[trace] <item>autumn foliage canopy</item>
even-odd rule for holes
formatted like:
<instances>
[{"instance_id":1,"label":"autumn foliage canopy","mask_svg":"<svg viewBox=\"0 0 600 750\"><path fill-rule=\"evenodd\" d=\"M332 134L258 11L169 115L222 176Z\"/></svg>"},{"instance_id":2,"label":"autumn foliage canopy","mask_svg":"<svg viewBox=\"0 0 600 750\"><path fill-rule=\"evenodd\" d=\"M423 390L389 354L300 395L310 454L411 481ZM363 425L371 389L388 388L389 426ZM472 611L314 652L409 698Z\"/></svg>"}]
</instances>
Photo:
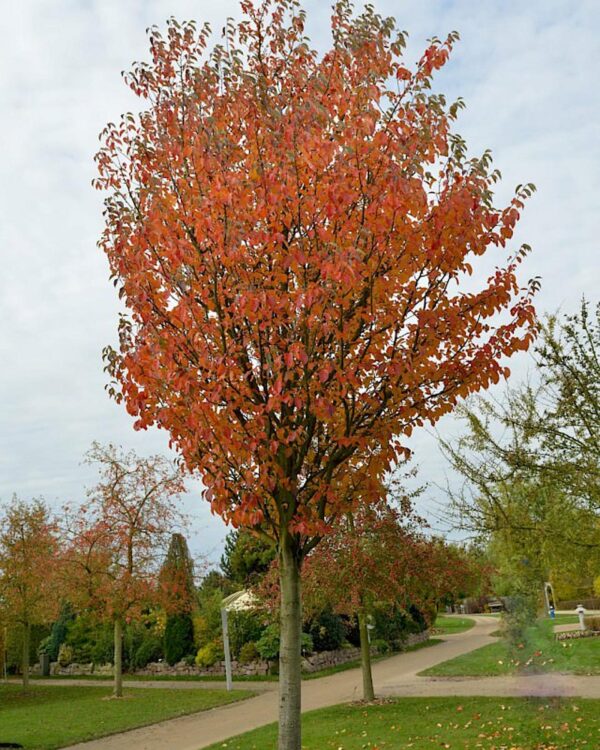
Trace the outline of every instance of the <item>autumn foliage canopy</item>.
<instances>
[{"instance_id":1,"label":"autumn foliage canopy","mask_svg":"<svg viewBox=\"0 0 600 750\"><path fill-rule=\"evenodd\" d=\"M530 186L520 188L508 207L495 208L491 189L498 176L487 153L480 159L467 159L463 141L450 131L459 109L431 90L432 75L445 64L457 36L432 41L413 70L403 62L404 35L369 8L357 19L346 0L334 6L331 49L318 55L303 34L304 14L292 0L268 0L258 6L242 1L243 20L226 26L224 43L208 52L209 28L170 21L166 35L150 29L151 62L136 64L125 80L147 107L139 116L129 114L103 132L97 187L107 192L102 246L128 312L121 319L119 350L106 349L114 396L125 402L139 429L157 425L167 430L190 470L200 472L214 511L235 524L259 528L277 539L283 528L295 535L301 555L345 512L381 494L383 475L406 449L402 439L423 422L434 423L462 398L507 374L501 359L529 346L535 322L531 288L521 288L516 275L524 250L510 251L508 244ZM493 254L498 269L476 288L462 285L485 253Z\"/></svg>"},{"instance_id":2,"label":"autumn foliage canopy","mask_svg":"<svg viewBox=\"0 0 600 750\"><path fill-rule=\"evenodd\" d=\"M174 599L179 595L175 587L166 593L158 587L158 574L172 530L183 518L177 506L184 487L180 473L162 456L140 458L132 451L126 452L112 445L103 446L95 442L86 455L86 462L98 466L101 480L89 491L87 500L74 515L67 512L66 535L69 541L64 556L65 587L71 600L82 608L110 621L120 618L130 620L150 604L169 604L168 593Z\"/></svg>"}]
</instances>

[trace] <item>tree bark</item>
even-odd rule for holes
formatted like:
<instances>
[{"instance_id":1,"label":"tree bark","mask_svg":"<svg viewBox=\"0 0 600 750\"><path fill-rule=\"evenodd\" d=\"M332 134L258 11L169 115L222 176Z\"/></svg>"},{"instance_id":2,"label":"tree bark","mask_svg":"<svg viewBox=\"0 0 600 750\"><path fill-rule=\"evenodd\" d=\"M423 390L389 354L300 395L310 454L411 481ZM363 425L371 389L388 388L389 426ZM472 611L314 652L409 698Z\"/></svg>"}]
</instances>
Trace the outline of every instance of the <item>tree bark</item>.
<instances>
[{"instance_id":1,"label":"tree bark","mask_svg":"<svg viewBox=\"0 0 600 750\"><path fill-rule=\"evenodd\" d=\"M114 676L113 697L117 698L121 698L123 694L122 681L122 656L123 634L123 627L122 620L117 617L114 621Z\"/></svg>"},{"instance_id":2,"label":"tree bark","mask_svg":"<svg viewBox=\"0 0 600 750\"><path fill-rule=\"evenodd\" d=\"M301 750L301 604L300 581L300 562L294 551L292 541L287 533L281 540L279 555L281 595L280 628L279 689L279 723L278 750Z\"/></svg>"},{"instance_id":3,"label":"tree bark","mask_svg":"<svg viewBox=\"0 0 600 750\"><path fill-rule=\"evenodd\" d=\"M29 684L30 651L30 642L31 626L29 622L28 622L23 625L22 654L21 666L22 672L22 683L24 688L28 688Z\"/></svg>"},{"instance_id":4,"label":"tree bark","mask_svg":"<svg viewBox=\"0 0 600 750\"><path fill-rule=\"evenodd\" d=\"M370 702L375 699L372 674L370 647L366 613L363 608L358 611L358 617L361 653L361 665L363 684L363 699Z\"/></svg>"}]
</instances>

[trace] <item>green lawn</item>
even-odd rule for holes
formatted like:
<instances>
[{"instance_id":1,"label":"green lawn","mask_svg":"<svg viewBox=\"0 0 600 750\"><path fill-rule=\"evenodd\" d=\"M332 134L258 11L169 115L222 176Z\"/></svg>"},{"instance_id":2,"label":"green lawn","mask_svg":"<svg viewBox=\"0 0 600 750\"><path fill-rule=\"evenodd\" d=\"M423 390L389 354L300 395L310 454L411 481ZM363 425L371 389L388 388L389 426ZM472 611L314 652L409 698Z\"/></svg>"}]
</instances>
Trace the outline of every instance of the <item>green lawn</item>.
<instances>
[{"instance_id":1,"label":"green lawn","mask_svg":"<svg viewBox=\"0 0 600 750\"><path fill-rule=\"evenodd\" d=\"M570 750L581 747L590 749L600 747L600 701L584 699L557 701L504 698L455 698L408 698L372 705L343 705L307 713L303 717L303 750L390 750L448 748L455 750ZM269 726L211 746L208 750L276 750L276 726Z\"/></svg>"},{"instance_id":2,"label":"green lawn","mask_svg":"<svg viewBox=\"0 0 600 750\"><path fill-rule=\"evenodd\" d=\"M462 617L438 615L434 624L434 628L441 630L443 634L447 634L460 633L468 630L475 626L475 622L473 619Z\"/></svg>"},{"instance_id":3,"label":"green lawn","mask_svg":"<svg viewBox=\"0 0 600 750\"><path fill-rule=\"evenodd\" d=\"M553 622L555 625L574 624L579 624L579 619L577 615L571 615L557 614Z\"/></svg>"},{"instance_id":4,"label":"green lawn","mask_svg":"<svg viewBox=\"0 0 600 750\"><path fill-rule=\"evenodd\" d=\"M419 674L427 676L483 676L508 674L520 672L526 673L551 671L578 674L600 675L600 639L590 638L559 642L554 639L552 628L555 623L546 617L528 631L527 639L522 649L518 650L517 656L513 658L506 643L501 641L486 646L435 666Z\"/></svg>"},{"instance_id":5,"label":"green lawn","mask_svg":"<svg viewBox=\"0 0 600 750\"><path fill-rule=\"evenodd\" d=\"M0 684L0 742L19 742L28 750L49 750L78 742L153 723L169 718L197 712L249 697L252 693L245 691L227 692L223 690L212 690L126 689L124 699L110 700L111 689L103 687L33 686L25 693L20 686L13 684Z\"/></svg>"}]
</instances>

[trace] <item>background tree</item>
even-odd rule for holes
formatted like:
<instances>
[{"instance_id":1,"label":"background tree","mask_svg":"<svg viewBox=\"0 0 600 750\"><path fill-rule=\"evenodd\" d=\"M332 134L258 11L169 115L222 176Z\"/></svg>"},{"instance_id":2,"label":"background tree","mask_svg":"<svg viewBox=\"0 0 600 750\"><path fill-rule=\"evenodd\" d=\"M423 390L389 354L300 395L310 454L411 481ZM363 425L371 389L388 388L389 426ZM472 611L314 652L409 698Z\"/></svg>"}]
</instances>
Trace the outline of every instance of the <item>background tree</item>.
<instances>
[{"instance_id":1,"label":"background tree","mask_svg":"<svg viewBox=\"0 0 600 750\"><path fill-rule=\"evenodd\" d=\"M487 550L483 550L461 543L448 541L437 536L428 539L427 558L427 571L422 581L422 600L430 603L434 613L437 613L442 606L454 607L467 598L484 599L491 591L491 577L494 571L494 567L487 554Z\"/></svg>"},{"instance_id":2,"label":"background tree","mask_svg":"<svg viewBox=\"0 0 600 750\"><path fill-rule=\"evenodd\" d=\"M49 623L56 617L59 604L56 573L59 562L59 549L56 524L47 507L41 500L34 500L28 503L14 497L10 505L4 506L0 520L0 602L2 607L4 623L9 626L20 626L22 634L21 668L23 686L27 687L29 683L30 649L31 626Z\"/></svg>"},{"instance_id":3,"label":"background tree","mask_svg":"<svg viewBox=\"0 0 600 750\"><path fill-rule=\"evenodd\" d=\"M600 568L600 496L597 489L600 472L600 384L600 306L593 312L585 299L578 313L571 316L549 318L541 327L540 343L536 348L534 383L507 389L502 399L478 399L459 411L469 429L458 442L442 441L443 450L466 482L461 491L451 493L455 518L460 525L488 538L507 573L505 579L510 582L514 577L508 558L513 557L518 568L523 557L531 561L526 577L536 577L538 587L546 580L573 581L585 577L590 593L594 576Z\"/></svg>"},{"instance_id":4,"label":"background tree","mask_svg":"<svg viewBox=\"0 0 600 750\"><path fill-rule=\"evenodd\" d=\"M305 15L295 0L268 0L258 5L242 1L243 20L225 27L226 43L206 52L210 30L171 21L166 36L150 29L151 62L135 65L126 81L148 108L137 117L129 114L103 131L97 187L106 191L106 227L101 243L128 314L121 318L119 351L105 351L114 396L124 401L138 429L155 424L167 430L190 471L200 473L214 511L233 524L267 536L276 544L281 578L280 749L300 749L300 571L303 559L346 512L380 496L382 476L405 451L401 437L451 411L460 399L508 374L500 359L528 346L533 336L532 288L520 289L516 269L526 250L505 250L531 186L521 187L507 208L494 208L491 189L498 178L489 155L467 160L464 142L449 131L460 107L431 92L432 73L444 64L458 35L431 42L413 72L403 62L404 35L370 7L355 17L349 0L337 1L332 12L332 47L320 56L304 36ZM488 280L466 290L460 285L487 250L494 252L497 269Z\"/></svg>"},{"instance_id":5,"label":"background tree","mask_svg":"<svg viewBox=\"0 0 600 750\"><path fill-rule=\"evenodd\" d=\"M375 697L372 677L368 621L376 605L398 606L405 609L411 604L419 604L422 588L419 583L427 562L425 539L418 535L411 520L383 500L376 504L362 507L339 522L335 530L307 557L303 573L304 601L308 607L322 608L328 603L338 611L358 620L360 640L364 700L372 701Z\"/></svg>"},{"instance_id":6,"label":"background tree","mask_svg":"<svg viewBox=\"0 0 600 750\"><path fill-rule=\"evenodd\" d=\"M122 697L122 664L123 628L126 621L139 614L147 606L163 603L165 591L158 586L160 564L173 530L183 520L178 508L179 494L184 491L181 473L163 456L139 457L133 451L125 452L113 445L103 446L95 443L87 455L86 461L98 466L101 481L88 492L87 502L69 522L71 541L67 555L70 598L79 609L91 609L100 618L112 622L114 632L114 696ZM179 585L173 593L176 601L182 594Z\"/></svg>"},{"instance_id":7,"label":"background tree","mask_svg":"<svg viewBox=\"0 0 600 750\"><path fill-rule=\"evenodd\" d=\"M180 661L183 657L192 653L194 649L194 630L192 614L197 607L197 598L194 580L194 568L185 537L179 533L174 533L171 538L166 557L160 572L160 585L164 595L167 615L164 638L165 660L172 665Z\"/></svg>"},{"instance_id":8,"label":"background tree","mask_svg":"<svg viewBox=\"0 0 600 750\"><path fill-rule=\"evenodd\" d=\"M304 615L309 624L314 617L318 624L333 610L347 616L350 622L358 621L364 700L371 701L375 698L371 665L370 639L367 625L378 614L392 619L398 614L401 619L424 618L427 626L433 625L439 605L461 599L480 588L484 570L466 551L441 539L425 536L426 524L411 509L409 497L404 497L401 505L392 504L384 499L377 503L362 507L354 514L348 514L336 527L305 559L302 574ZM277 608L280 597L277 562L254 590L267 612Z\"/></svg>"},{"instance_id":9,"label":"background tree","mask_svg":"<svg viewBox=\"0 0 600 750\"><path fill-rule=\"evenodd\" d=\"M264 574L268 571L276 553L274 546L271 542L260 537L245 529L240 529L229 533L226 538L224 553L221 558L220 566L223 573L229 580L236 583L241 587L246 587L257 583Z\"/></svg>"}]
</instances>

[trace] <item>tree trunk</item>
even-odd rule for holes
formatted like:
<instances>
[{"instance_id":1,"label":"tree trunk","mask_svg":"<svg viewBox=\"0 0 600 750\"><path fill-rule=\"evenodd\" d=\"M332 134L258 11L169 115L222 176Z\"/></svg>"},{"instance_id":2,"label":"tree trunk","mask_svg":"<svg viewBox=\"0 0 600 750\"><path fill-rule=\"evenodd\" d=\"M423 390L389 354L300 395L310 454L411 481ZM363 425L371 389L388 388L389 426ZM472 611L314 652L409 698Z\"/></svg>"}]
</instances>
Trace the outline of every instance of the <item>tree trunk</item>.
<instances>
[{"instance_id":1,"label":"tree trunk","mask_svg":"<svg viewBox=\"0 0 600 750\"><path fill-rule=\"evenodd\" d=\"M279 723L278 750L301 750L301 614L300 569L299 561L293 550L292 540L287 534L282 538L279 555L281 595L280 628L279 689Z\"/></svg>"},{"instance_id":2,"label":"tree trunk","mask_svg":"<svg viewBox=\"0 0 600 750\"><path fill-rule=\"evenodd\" d=\"M29 622L28 622L23 625L22 654L21 666L22 670L22 682L24 689L28 688L29 684L30 651L30 642L31 626Z\"/></svg>"},{"instance_id":3,"label":"tree trunk","mask_svg":"<svg viewBox=\"0 0 600 750\"><path fill-rule=\"evenodd\" d=\"M122 657L123 635L123 627L122 620L117 617L114 621L114 679L113 696L116 698L121 698L123 694L122 681Z\"/></svg>"},{"instance_id":4,"label":"tree trunk","mask_svg":"<svg viewBox=\"0 0 600 750\"><path fill-rule=\"evenodd\" d=\"M366 612L361 608L358 613L359 632L360 636L361 654L361 665L363 684L363 700L371 702L375 697L373 683L371 663L370 646Z\"/></svg>"}]
</instances>

